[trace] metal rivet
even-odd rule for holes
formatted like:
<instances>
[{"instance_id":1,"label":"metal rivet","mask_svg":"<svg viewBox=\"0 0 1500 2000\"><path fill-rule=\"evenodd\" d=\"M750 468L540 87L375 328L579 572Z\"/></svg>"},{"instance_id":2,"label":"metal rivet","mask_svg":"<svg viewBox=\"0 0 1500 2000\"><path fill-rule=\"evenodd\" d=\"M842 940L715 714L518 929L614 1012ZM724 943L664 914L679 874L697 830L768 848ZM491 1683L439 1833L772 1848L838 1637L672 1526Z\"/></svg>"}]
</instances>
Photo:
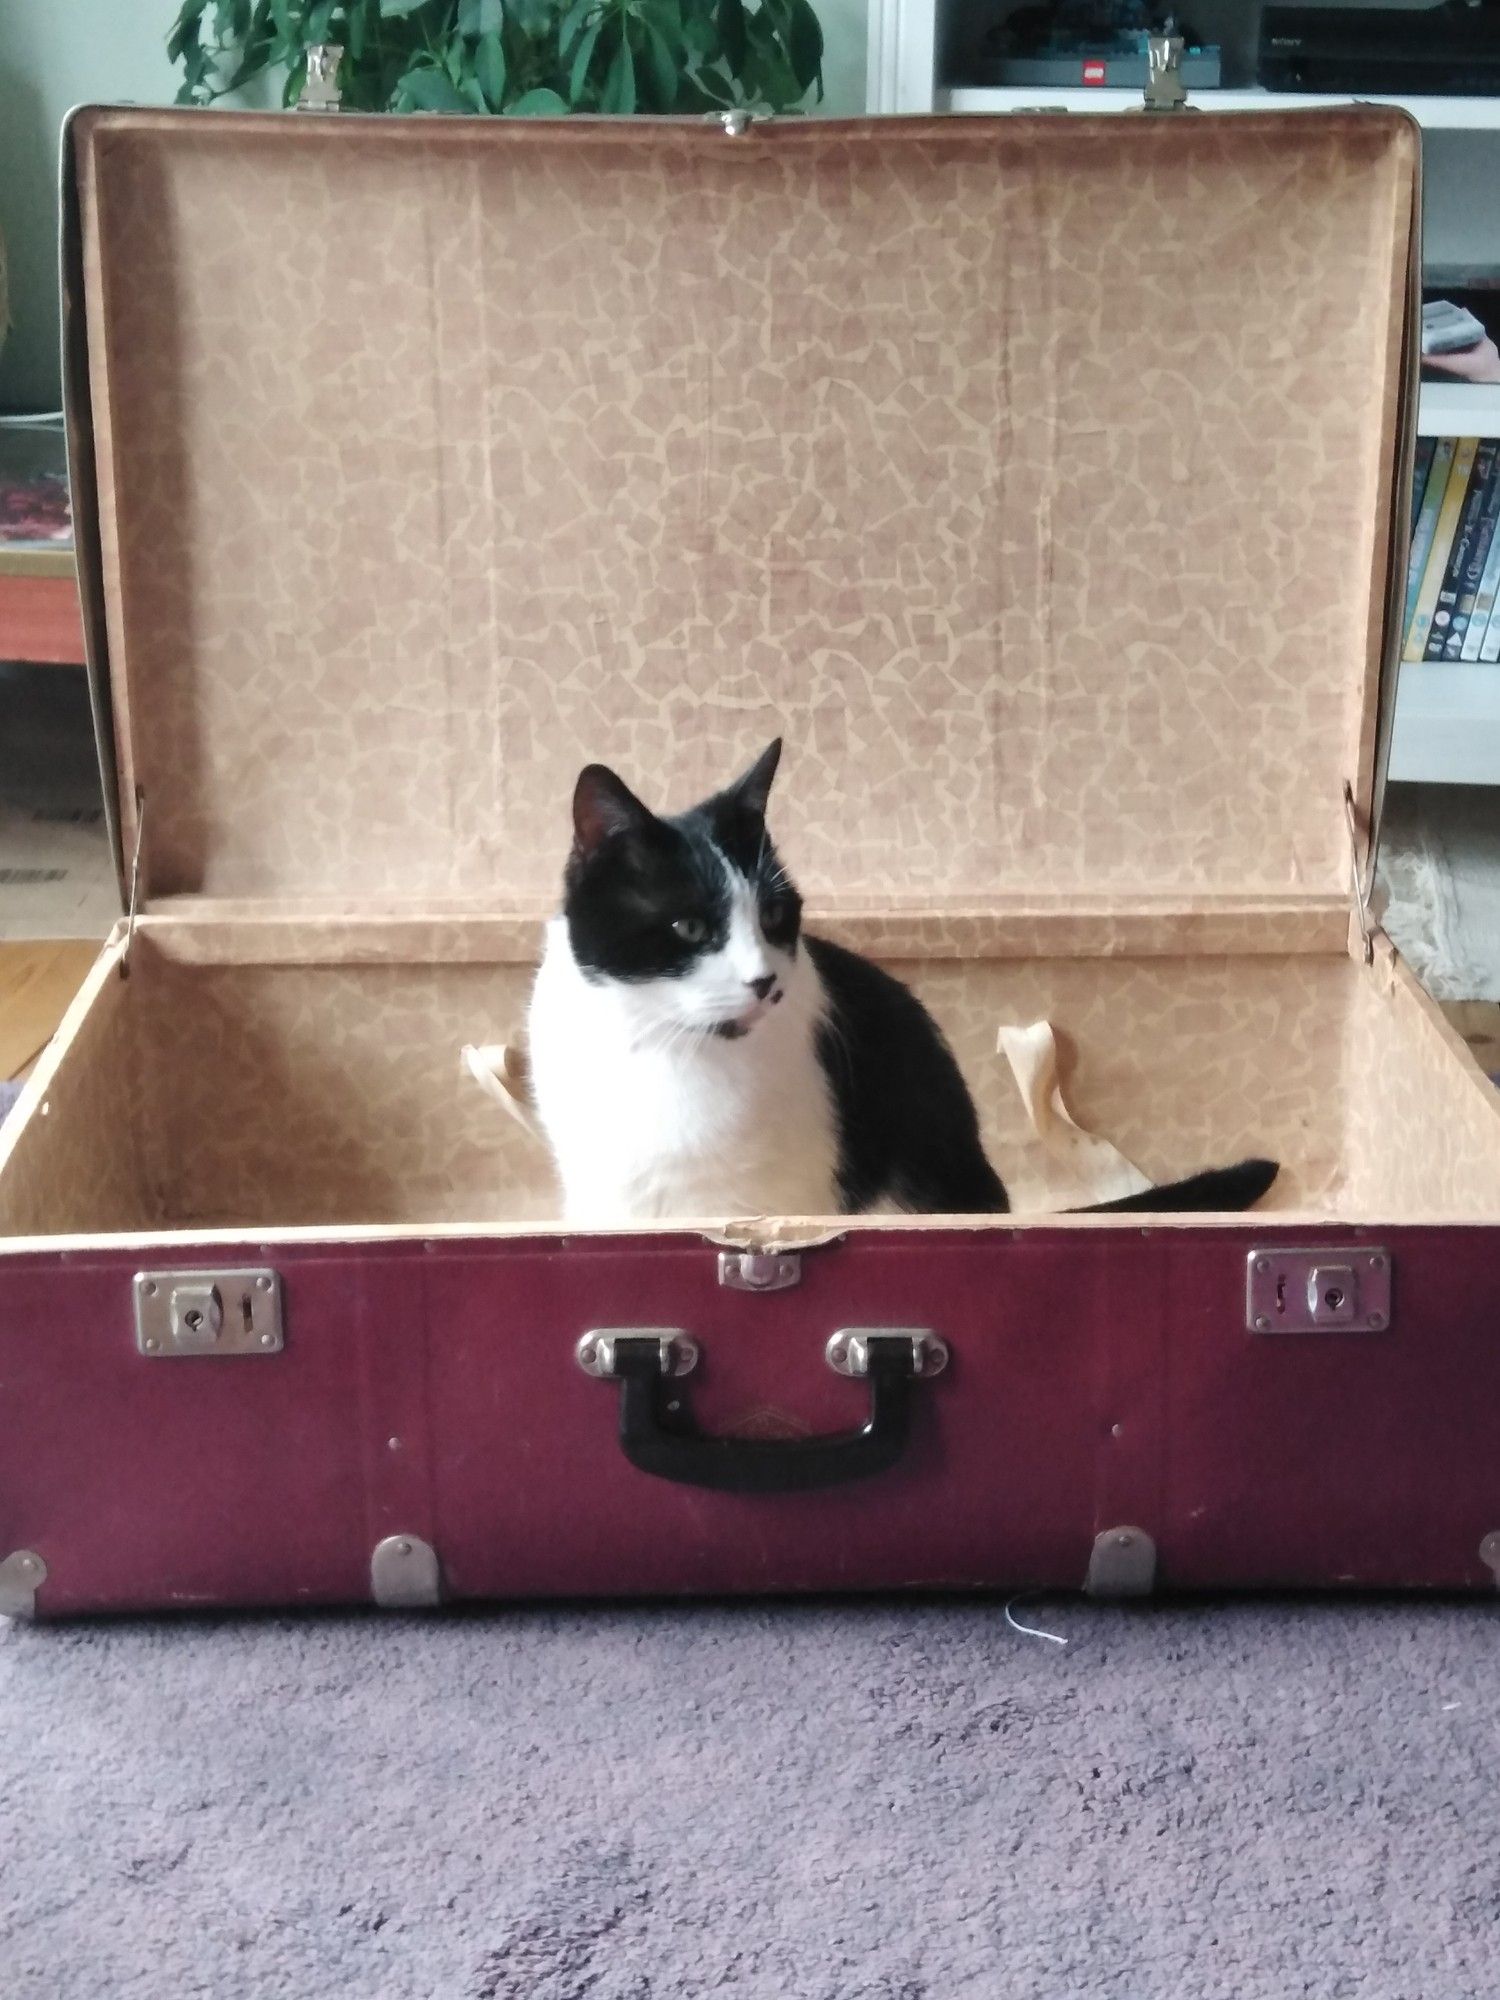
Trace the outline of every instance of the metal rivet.
<instances>
[{"instance_id":1,"label":"metal rivet","mask_svg":"<svg viewBox=\"0 0 1500 2000\"><path fill-rule=\"evenodd\" d=\"M1116 1422L1111 1428L1111 1435L1116 1438L1120 1437L1123 1433L1123 1426Z\"/></svg>"},{"instance_id":2,"label":"metal rivet","mask_svg":"<svg viewBox=\"0 0 1500 2000\"><path fill-rule=\"evenodd\" d=\"M154 1337L145 1339L144 1346L148 1352L155 1352L159 1350L160 1342Z\"/></svg>"},{"instance_id":3,"label":"metal rivet","mask_svg":"<svg viewBox=\"0 0 1500 2000\"><path fill-rule=\"evenodd\" d=\"M1133 1536L1127 1531L1118 1533L1114 1538L1116 1547L1127 1548L1132 1546Z\"/></svg>"},{"instance_id":4,"label":"metal rivet","mask_svg":"<svg viewBox=\"0 0 1500 2000\"><path fill-rule=\"evenodd\" d=\"M412 1551L412 1546L409 1540L401 1539L395 1545L396 1553L401 1556L405 1557L410 1555Z\"/></svg>"},{"instance_id":5,"label":"metal rivet","mask_svg":"<svg viewBox=\"0 0 1500 2000\"><path fill-rule=\"evenodd\" d=\"M387 1440L388 1448L393 1451L399 1450L401 1442L399 1437L393 1436Z\"/></svg>"},{"instance_id":6,"label":"metal rivet","mask_svg":"<svg viewBox=\"0 0 1500 2000\"><path fill-rule=\"evenodd\" d=\"M264 1291L272 1289L272 1278L268 1275L262 1275L256 1280L257 1288Z\"/></svg>"},{"instance_id":7,"label":"metal rivet","mask_svg":"<svg viewBox=\"0 0 1500 2000\"><path fill-rule=\"evenodd\" d=\"M1386 1323L1386 1316L1381 1313L1373 1313L1368 1316L1367 1323L1370 1328L1375 1329L1383 1327Z\"/></svg>"},{"instance_id":8,"label":"metal rivet","mask_svg":"<svg viewBox=\"0 0 1500 2000\"><path fill-rule=\"evenodd\" d=\"M1264 1257L1256 1259L1255 1268L1257 1272L1263 1274L1268 1272L1271 1268L1269 1259Z\"/></svg>"},{"instance_id":9,"label":"metal rivet","mask_svg":"<svg viewBox=\"0 0 1500 2000\"><path fill-rule=\"evenodd\" d=\"M1261 1315L1256 1318L1255 1323L1256 1329L1263 1331L1269 1330L1271 1323L1270 1319L1266 1315Z\"/></svg>"},{"instance_id":10,"label":"metal rivet","mask_svg":"<svg viewBox=\"0 0 1500 2000\"><path fill-rule=\"evenodd\" d=\"M1368 1261L1371 1269L1378 1270L1385 1268L1386 1258L1382 1255L1376 1254L1371 1256Z\"/></svg>"},{"instance_id":11,"label":"metal rivet","mask_svg":"<svg viewBox=\"0 0 1500 2000\"><path fill-rule=\"evenodd\" d=\"M156 1282L148 1279L143 1282L142 1289L143 1293L148 1296L154 1296L158 1289Z\"/></svg>"},{"instance_id":12,"label":"metal rivet","mask_svg":"<svg viewBox=\"0 0 1500 2000\"><path fill-rule=\"evenodd\" d=\"M38 1567L37 1560L33 1557L28 1555L21 1558L20 1567L24 1572L33 1573Z\"/></svg>"},{"instance_id":13,"label":"metal rivet","mask_svg":"<svg viewBox=\"0 0 1500 2000\"><path fill-rule=\"evenodd\" d=\"M263 1333L260 1337L259 1345L263 1348L270 1348L275 1346L275 1336L270 1333Z\"/></svg>"}]
</instances>

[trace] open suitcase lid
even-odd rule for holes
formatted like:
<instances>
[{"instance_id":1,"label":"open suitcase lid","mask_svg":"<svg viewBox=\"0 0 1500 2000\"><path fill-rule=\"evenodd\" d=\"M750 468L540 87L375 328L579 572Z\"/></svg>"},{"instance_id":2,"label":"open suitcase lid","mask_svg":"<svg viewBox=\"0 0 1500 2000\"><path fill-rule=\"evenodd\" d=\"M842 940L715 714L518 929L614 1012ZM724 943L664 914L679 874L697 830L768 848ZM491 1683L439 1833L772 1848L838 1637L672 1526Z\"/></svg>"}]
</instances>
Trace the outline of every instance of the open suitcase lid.
<instances>
[{"instance_id":1,"label":"open suitcase lid","mask_svg":"<svg viewBox=\"0 0 1500 2000\"><path fill-rule=\"evenodd\" d=\"M1377 794L1379 690L1406 510L1419 135L1402 113L1358 108L1285 114L773 123L736 136L697 121L503 121L100 109L76 114L65 155L69 390L85 608L126 857L144 794L141 900L187 895L352 911L376 904L535 913L554 897L578 766L610 761L654 803L679 807L730 777L775 733L788 739L774 826L807 895L822 908L904 911L1349 898L1348 782L1365 824Z\"/></svg>"}]
</instances>

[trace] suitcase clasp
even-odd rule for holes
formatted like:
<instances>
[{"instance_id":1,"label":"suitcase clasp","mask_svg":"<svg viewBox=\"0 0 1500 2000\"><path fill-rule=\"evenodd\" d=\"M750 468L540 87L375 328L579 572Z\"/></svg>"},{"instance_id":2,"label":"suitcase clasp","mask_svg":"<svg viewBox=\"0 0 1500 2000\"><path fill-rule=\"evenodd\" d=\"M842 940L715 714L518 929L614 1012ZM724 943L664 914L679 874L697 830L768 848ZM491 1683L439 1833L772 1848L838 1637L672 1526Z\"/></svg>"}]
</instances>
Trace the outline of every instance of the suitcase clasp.
<instances>
[{"instance_id":1,"label":"suitcase clasp","mask_svg":"<svg viewBox=\"0 0 1500 2000\"><path fill-rule=\"evenodd\" d=\"M1340 1247L1254 1250L1247 1257L1246 1321L1249 1331L1262 1334L1340 1331L1381 1331L1389 1326L1391 1314L1391 1257L1385 1249Z\"/></svg>"},{"instance_id":2,"label":"suitcase clasp","mask_svg":"<svg viewBox=\"0 0 1500 2000\"><path fill-rule=\"evenodd\" d=\"M136 1274L133 1285L137 1351L150 1358L190 1356L262 1355L280 1352L284 1346L280 1285L276 1273L265 1268L221 1271L144 1271Z\"/></svg>"}]
</instances>

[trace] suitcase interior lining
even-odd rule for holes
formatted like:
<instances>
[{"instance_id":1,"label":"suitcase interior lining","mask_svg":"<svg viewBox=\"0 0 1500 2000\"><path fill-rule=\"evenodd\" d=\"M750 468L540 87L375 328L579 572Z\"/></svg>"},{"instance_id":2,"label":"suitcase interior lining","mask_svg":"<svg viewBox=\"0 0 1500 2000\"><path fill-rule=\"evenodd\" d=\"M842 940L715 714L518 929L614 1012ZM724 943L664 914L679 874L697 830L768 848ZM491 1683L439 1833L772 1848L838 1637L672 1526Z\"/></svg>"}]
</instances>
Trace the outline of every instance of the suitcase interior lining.
<instances>
[{"instance_id":1,"label":"suitcase interior lining","mask_svg":"<svg viewBox=\"0 0 1500 2000\"><path fill-rule=\"evenodd\" d=\"M503 1039L522 1023L530 971L519 963L213 964L180 961L157 932L137 936L126 981L109 965L96 974L0 1143L0 1234L39 1235L149 1229L505 1225L555 1218L548 1163L538 1143L460 1072L460 1045ZM988 1145L1019 1213L1062 1207L1076 1192L1051 1176L994 1039L997 1024L1046 1018L1073 1037L1080 1055L1070 1094L1076 1114L1158 1180L1259 1151L1285 1163L1269 1209L1341 1217L1500 1219L1500 1101L1405 971L1384 948L1374 969L1335 955L896 962L947 1031L980 1104Z\"/></svg>"},{"instance_id":2,"label":"suitcase interior lining","mask_svg":"<svg viewBox=\"0 0 1500 2000\"><path fill-rule=\"evenodd\" d=\"M1417 133L1396 114L1349 109L1275 118L778 121L734 141L698 122L332 120L114 110L83 113L76 137L107 646L127 856L145 791L142 897L515 902L552 896L574 776L601 756L662 803L700 798L784 732L776 827L809 897L940 904L945 897L1342 894L1348 869L1342 782L1368 803Z\"/></svg>"}]
</instances>

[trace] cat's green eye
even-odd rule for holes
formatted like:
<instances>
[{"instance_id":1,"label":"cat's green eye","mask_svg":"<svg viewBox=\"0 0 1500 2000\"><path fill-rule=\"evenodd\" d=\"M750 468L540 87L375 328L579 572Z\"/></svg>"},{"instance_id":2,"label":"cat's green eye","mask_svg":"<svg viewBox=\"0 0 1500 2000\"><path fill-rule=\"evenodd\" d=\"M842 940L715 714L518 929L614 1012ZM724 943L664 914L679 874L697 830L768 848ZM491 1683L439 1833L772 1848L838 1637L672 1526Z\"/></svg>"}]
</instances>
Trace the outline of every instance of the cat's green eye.
<instances>
[{"instance_id":1,"label":"cat's green eye","mask_svg":"<svg viewBox=\"0 0 1500 2000\"><path fill-rule=\"evenodd\" d=\"M686 943L694 945L703 943L708 935L708 924L700 917L684 917L673 921L672 928L676 936Z\"/></svg>"}]
</instances>

